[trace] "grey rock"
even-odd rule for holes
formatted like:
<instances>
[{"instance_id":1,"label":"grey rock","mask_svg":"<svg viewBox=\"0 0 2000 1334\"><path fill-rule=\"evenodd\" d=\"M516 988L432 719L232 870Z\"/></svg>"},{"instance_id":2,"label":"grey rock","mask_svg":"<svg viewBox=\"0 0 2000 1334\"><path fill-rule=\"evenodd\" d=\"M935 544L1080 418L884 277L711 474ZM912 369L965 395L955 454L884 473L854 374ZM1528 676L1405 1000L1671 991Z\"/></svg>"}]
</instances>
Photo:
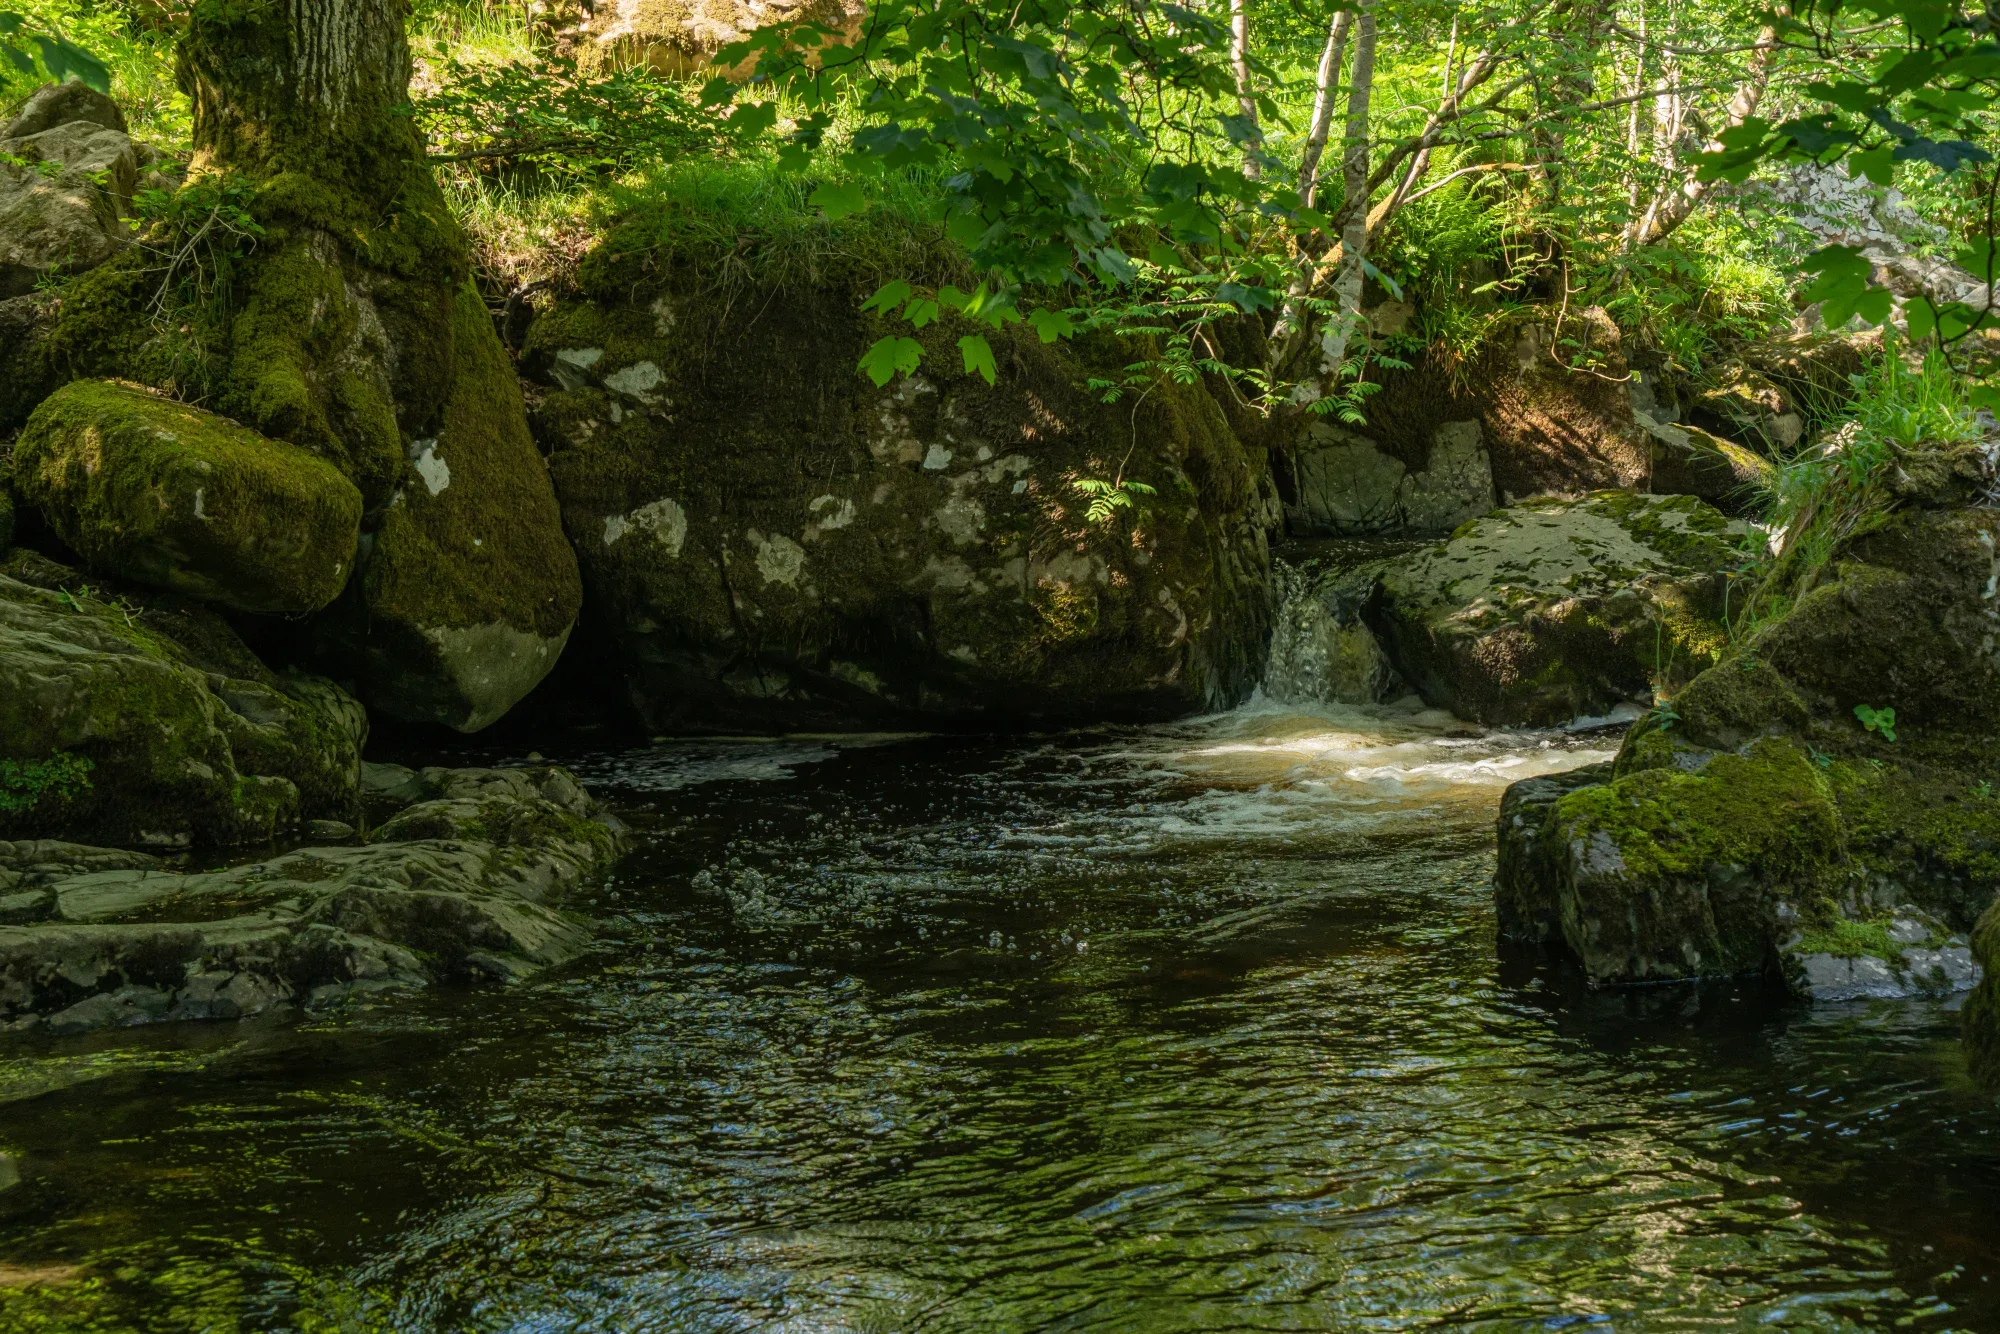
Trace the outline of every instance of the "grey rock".
<instances>
[{"instance_id":1,"label":"grey rock","mask_svg":"<svg viewBox=\"0 0 2000 1334\"><path fill-rule=\"evenodd\" d=\"M1339 535L1399 532L1446 533L1495 507L1496 491L1480 421L1448 422L1434 430L1421 468L1413 468L1377 441L1353 430L1317 422L1309 429L1295 459L1295 501L1286 511L1294 532L1301 535Z\"/></svg>"},{"instance_id":2,"label":"grey rock","mask_svg":"<svg viewBox=\"0 0 2000 1334\"><path fill-rule=\"evenodd\" d=\"M1480 518L1440 543L1398 559L1386 568L1369 617L1399 671L1428 702L1473 720L1495 725L1550 725L1609 711L1636 698L1650 703L1657 689L1675 684L1669 675L1697 672L1718 634L1682 639L1720 614L1722 572L1737 563L1735 546L1745 529L1694 497L1601 492L1583 499L1530 501Z\"/></svg>"},{"instance_id":3,"label":"grey rock","mask_svg":"<svg viewBox=\"0 0 2000 1334\"><path fill-rule=\"evenodd\" d=\"M137 182L137 155L125 132L86 120L75 120L0 140L0 153L20 162L0 163L0 299L29 293L44 276L54 273L81 272L103 263L129 245L129 230L122 220Z\"/></svg>"},{"instance_id":4,"label":"grey rock","mask_svg":"<svg viewBox=\"0 0 2000 1334\"><path fill-rule=\"evenodd\" d=\"M229 869L184 874L151 864L116 866L127 855L49 843L46 861L15 852L9 866L29 869L106 864L25 892L42 920L0 927L0 1030L67 1034L152 1021L238 1018L289 1003L322 1008L352 995L446 978L514 980L578 954L588 940L586 925L560 905L579 884L609 867L620 849L617 829L566 771L548 767L530 770L425 770L401 780L431 794L360 846L313 846Z\"/></svg>"},{"instance_id":5,"label":"grey rock","mask_svg":"<svg viewBox=\"0 0 2000 1334\"><path fill-rule=\"evenodd\" d=\"M0 132L0 139L27 137L71 122L81 122L122 133L128 133L128 123L114 100L78 81L42 85L32 93L19 112Z\"/></svg>"},{"instance_id":6,"label":"grey rock","mask_svg":"<svg viewBox=\"0 0 2000 1334\"><path fill-rule=\"evenodd\" d=\"M1841 958L1825 954L1801 955L1798 961L1804 977L1803 988L1815 1001L1834 1002L1866 998L1897 999L1914 994L1913 990L1884 960L1871 956Z\"/></svg>"},{"instance_id":7,"label":"grey rock","mask_svg":"<svg viewBox=\"0 0 2000 1334\"><path fill-rule=\"evenodd\" d=\"M308 836L316 840L330 842L343 841L354 837L357 831L354 826L342 821L320 819L308 822L306 829Z\"/></svg>"}]
</instances>

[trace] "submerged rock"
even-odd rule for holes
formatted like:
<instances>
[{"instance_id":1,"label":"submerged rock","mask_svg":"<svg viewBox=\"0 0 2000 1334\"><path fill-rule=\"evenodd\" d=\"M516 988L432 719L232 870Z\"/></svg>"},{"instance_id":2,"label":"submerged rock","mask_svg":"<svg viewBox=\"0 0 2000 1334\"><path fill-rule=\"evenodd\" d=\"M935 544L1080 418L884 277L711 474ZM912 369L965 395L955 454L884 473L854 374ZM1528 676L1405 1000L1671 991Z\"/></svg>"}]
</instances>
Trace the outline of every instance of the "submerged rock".
<instances>
[{"instance_id":1,"label":"submerged rock","mask_svg":"<svg viewBox=\"0 0 2000 1334\"><path fill-rule=\"evenodd\" d=\"M102 843L174 847L261 841L310 818L351 818L358 808L359 755L367 723L361 706L330 681L266 669L218 615L193 605L116 593L35 554L15 549L0 566L0 838L27 835L80 838Z\"/></svg>"},{"instance_id":2,"label":"submerged rock","mask_svg":"<svg viewBox=\"0 0 2000 1334\"><path fill-rule=\"evenodd\" d=\"M0 1029L69 1033L164 1020L237 1018L286 1003L323 1006L354 994L448 978L515 978L574 956L588 939L585 924L561 907L562 896L611 865L621 834L562 769L425 771L424 782L439 795L411 806L357 847L310 847L229 870L182 874L146 857L54 843L0 844L0 1021Z\"/></svg>"},{"instance_id":3,"label":"submerged rock","mask_svg":"<svg viewBox=\"0 0 2000 1334\"><path fill-rule=\"evenodd\" d=\"M220 417L136 387L96 381L74 381L45 400L30 418L14 449L14 485L70 547L99 570L241 611L297 614L322 608L338 595L352 572L362 510L362 495L333 465L296 446L272 440Z\"/></svg>"},{"instance_id":4,"label":"submerged rock","mask_svg":"<svg viewBox=\"0 0 2000 1334\"><path fill-rule=\"evenodd\" d=\"M1257 684L1269 625L1267 532L1276 502L1262 453L1245 448L1206 392L1162 378L1107 404L1090 382L1141 355L1105 335L1078 348L1045 346L1018 327L996 335L997 385L965 372L949 320L928 327L924 370L876 389L854 367L884 327L857 308L876 280L830 260L812 284L717 284L711 266L656 266L650 248L614 234L581 275L582 290L534 323L525 356L530 372L549 386L535 417L587 583L640 712L654 728L843 726L863 720L1002 723L1169 716L1234 704ZM1103 491L1125 480L1149 487L1105 501Z\"/></svg>"},{"instance_id":5,"label":"submerged rock","mask_svg":"<svg viewBox=\"0 0 2000 1334\"><path fill-rule=\"evenodd\" d=\"M1576 788L1521 784L1503 802L1500 879L1503 932L1531 939L1559 938L1595 982L1616 983L1775 972L1801 993L1827 996L1967 985L1971 972L1957 940L2000 891L2000 798L1988 776L2000 733L2000 660L1997 656L2000 514L1984 509L1910 510L1845 548L1828 577L1628 734L1613 771ZM1894 708L1890 732L1865 729L1856 709Z\"/></svg>"},{"instance_id":6,"label":"submerged rock","mask_svg":"<svg viewBox=\"0 0 2000 1334\"><path fill-rule=\"evenodd\" d=\"M1464 526L1449 539L1388 563L1370 615L1398 669L1428 702L1473 720L1500 725L1561 723L1637 700L1650 704L1656 689L1690 677L1713 661L1724 644L1720 621L1725 572L1739 563L1736 545L1745 530L1694 497L1602 492L1581 500L1538 499L1492 514Z\"/></svg>"}]
</instances>

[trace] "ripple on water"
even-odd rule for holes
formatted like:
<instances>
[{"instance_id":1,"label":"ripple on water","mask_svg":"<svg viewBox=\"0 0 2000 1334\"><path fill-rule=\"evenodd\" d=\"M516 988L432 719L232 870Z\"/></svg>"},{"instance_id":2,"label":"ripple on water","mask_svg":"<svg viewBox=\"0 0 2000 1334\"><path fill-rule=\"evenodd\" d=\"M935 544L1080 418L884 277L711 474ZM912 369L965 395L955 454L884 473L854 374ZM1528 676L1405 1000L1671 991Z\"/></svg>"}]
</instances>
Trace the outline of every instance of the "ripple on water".
<instances>
[{"instance_id":1,"label":"ripple on water","mask_svg":"<svg viewBox=\"0 0 2000 1334\"><path fill-rule=\"evenodd\" d=\"M529 987L456 993L254 1036L196 1069L130 1076L8 1107L0 1139L17 1184L0 1191L0 1318L87 1313L145 1328L385 1327L400 1330L1047 1330L1539 1328L1861 1330L1999 1328L2000 1114L1964 1082L1951 1015L1920 1005L1791 1012L1744 987L1591 994L1524 963L1496 964L1490 907L1491 821L1505 783L1610 757L1591 735L1482 732L1412 707L1310 711L1264 705L1187 724L1012 741L932 738L673 743L627 754L572 757L644 832L645 848L600 897L604 944L586 963Z\"/></svg>"}]
</instances>

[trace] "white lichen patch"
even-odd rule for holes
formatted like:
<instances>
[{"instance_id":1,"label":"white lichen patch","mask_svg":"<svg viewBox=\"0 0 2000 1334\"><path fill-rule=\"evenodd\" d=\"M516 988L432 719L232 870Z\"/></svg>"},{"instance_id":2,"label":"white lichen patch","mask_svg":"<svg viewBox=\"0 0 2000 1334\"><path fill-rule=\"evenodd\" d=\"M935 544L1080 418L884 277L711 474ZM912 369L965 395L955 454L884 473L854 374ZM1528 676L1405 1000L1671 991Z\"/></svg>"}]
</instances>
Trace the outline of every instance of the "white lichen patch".
<instances>
[{"instance_id":1,"label":"white lichen patch","mask_svg":"<svg viewBox=\"0 0 2000 1334\"><path fill-rule=\"evenodd\" d=\"M683 508L671 498L662 498L635 509L628 514L608 516L604 522L603 543L609 547L634 530L651 534L665 550L668 557L678 557L683 549L688 529L687 517Z\"/></svg>"},{"instance_id":2,"label":"white lichen patch","mask_svg":"<svg viewBox=\"0 0 2000 1334\"><path fill-rule=\"evenodd\" d=\"M906 376L894 389L876 401L877 425L867 441L870 454L877 462L916 463L924 457L924 445L916 438L909 411L923 394L935 394L936 388L921 376Z\"/></svg>"},{"instance_id":3,"label":"white lichen patch","mask_svg":"<svg viewBox=\"0 0 2000 1334\"><path fill-rule=\"evenodd\" d=\"M830 675L852 686L878 696L886 693L886 684L878 675L856 663L843 660L832 663L829 668Z\"/></svg>"},{"instance_id":4,"label":"white lichen patch","mask_svg":"<svg viewBox=\"0 0 2000 1334\"><path fill-rule=\"evenodd\" d=\"M822 532L832 531L848 527L856 518L856 508L851 500L828 494L816 498L808 504L808 511L816 517L816 528Z\"/></svg>"},{"instance_id":5,"label":"white lichen patch","mask_svg":"<svg viewBox=\"0 0 2000 1334\"><path fill-rule=\"evenodd\" d=\"M629 396L645 404L652 404L658 396L653 392L665 381L664 372L652 361L640 361L603 377L603 383L606 388Z\"/></svg>"},{"instance_id":6,"label":"white lichen patch","mask_svg":"<svg viewBox=\"0 0 2000 1334\"><path fill-rule=\"evenodd\" d=\"M970 644L960 644L948 652L947 656L967 665L975 665L978 661L978 654Z\"/></svg>"},{"instance_id":7,"label":"white lichen patch","mask_svg":"<svg viewBox=\"0 0 2000 1334\"><path fill-rule=\"evenodd\" d=\"M554 355L552 370L563 389L574 391L588 384L588 371L602 359L605 351L601 348L568 348L558 350Z\"/></svg>"},{"instance_id":8,"label":"white lichen patch","mask_svg":"<svg viewBox=\"0 0 2000 1334\"><path fill-rule=\"evenodd\" d=\"M792 588L798 587L805 568L806 551L800 544L781 534L766 537L753 528L745 533L755 552L755 563L766 584L775 584Z\"/></svg>"},{"instance_id":9,"label":"white lichen patch","mask_svg":"<svg viewBox=\"0 0 2000 1334\"><path fill-rule=\"evenodd\" d=\"M977 542L987 516L979 502L969 495L955 495L931 515L928 523L941 531L957 545L964 546Z\"/></svg>"},{"instance_id":10,"label":"white lichen patch","mask_svg":"<svg viewBox=\"0 0 2000 1334\"><path fill-rule=\"evenodd\" d=\"M925 470L939 471L949 466L954 456L952 451L939 444L932 443L922 461L922 466Z\"/></svg>"},{"instance_id":11,"label":"white lichen patch","mask_svg":"<svg viewBox=\"0 0 2000 1334\"><path fill-rule=\"evenodd\" d=\"M415 440L410 447L410 461L424 483L430 495L437 496L449 486L451 479L450 468L442 455L437 452L438 440L434 439Z\"/></svg>"},{"instance_id":12,"label":"white lichen patch","mask_svg":"<svg viewBox=\"0 0 2000 1334\"><path fill-rule=\"evenodd\" d=\"M1021 477L1033 469L1033 461L1024 455L1010 454L989 463L980 473L987 484L997 484L1009 476ZM1024 483L1013 488L1017 494L1026 488Z\"/></svg>"},{"instance_id":13,"label":"white lichen patch","mask_svg":"<svg viewBox=\"0 0 2000 1334\"><path fill-rule=\"evenodd\" d=\"M964 561L956 557L931 556L922 571L922 579L933 591L958 593L968 591L982 594L988 591L986 585L979 581L971 567Z\"/></svg>"},{"instance_id":14,"label":"white lichen patch","mask_svg":"<svg viewBox=\"0 0 2000 1334\"><path fill-rule=\"evenodd\" d=\"M662 295L651 304L650 310L654 317L656 334L663 337L669 335L675 326L676 320L670 301L666 296Z\"/></svg>"}]
</instances>

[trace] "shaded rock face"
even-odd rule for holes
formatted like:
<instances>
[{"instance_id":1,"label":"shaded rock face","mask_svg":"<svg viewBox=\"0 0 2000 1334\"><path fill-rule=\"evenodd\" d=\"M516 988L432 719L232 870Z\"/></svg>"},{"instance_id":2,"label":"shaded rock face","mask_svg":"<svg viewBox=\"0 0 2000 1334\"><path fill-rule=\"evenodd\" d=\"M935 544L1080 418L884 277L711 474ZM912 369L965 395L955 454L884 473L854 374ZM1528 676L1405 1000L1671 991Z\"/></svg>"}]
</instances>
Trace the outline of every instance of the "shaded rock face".
<instances>
[{"instance_id":1,"label":"shaded rock face","mask_svg":"<svg viewBox=\"0 0 2000 1334\"><path fill-rule=\"evenodd\" d=\"M306 818L349 819L358 811L359 757L367 723L361 706L331 682L296 674L278 675L261 664L217 615L190 604L111 592L44 558L16 549L0 567L0 837L51 836L137 846L229 845L269 839Z\"/></svg>"},{"instance_id":2,"label":"shaded rock face","mask_svg":"<svg viewBox=\"0 0 2000 1334\"><path fill-rule=\"evenodd\" d=\"M100 265L127 247L129 239L123 220L138 181L140 155L126 131L125 119L111 100L79 83L42 86L0 134L0 172L0 298L14 298L30 292L44 275L79 272Z\"/></svg>"},{"instance_id":3,"label":"shaded rock face","mask_svg":"<svg viewBox=\"0 0 2000 1334\"><path fill-rule=\"evenodd\" d=\"M1604 492L1581 500L1538 500L1500 511L1468 524L1448 540L1385 563L1367 615L1398 669L1427 701L1469 719L1496 725L1557 724L1636 700L1650 704L1656 689L1690 677L1714 660L1724 641L1719 621L1725 572L1736 564L1741 528L1693 497Z\"/></svg>"},{"instance_id":4,"label":"shaded rock face","mask_svg":"<svg viewBox=\"0 0 2000 1334\"><path fill-rule=\"evenodd\" d=\"M0 843L0 1029L64 1034L154 1021L240 1018L288 1002L318 1008L360 993L454 978L515 978L574 956L588 939L585 924L560 906L566 894L613 863L620 838L571 776L559 769L427 771L411 777L418 800L358 845L304 849L229 870L187 874L145 856L51 842Z\"/></svg>"},{"instance_id":5,"label":"shaded rock face","mask_svg":"<svg viewBox=\"0 0 2000 1334\"><path fill-rule=\"evenodd\" d=\"M535 417L595 608L620 650L634 701L655 728L811 726L897 718L984 725L1083 719L1164 717L1233 704L1259 677L1269 623L1267 531L1276 514L1262 459L1243 447L1206 394L1166 382L1107 406L1087 384L1091 364L1123 365L1138 355L1128 347L1049 348L1017 330L997 337L998 385L958 372L957 330L932 325L923 372L876 390L854 367L881 329L856 310L863 292L834 277L805 290L732 289L690 266L658 275L620 254L615 239L583 275L584 290L532 326L525 363L548 388ZM1124 478L1154 492L1094 520L1079 480Z\"/></svg>"},{"instance_id":6,"label":"shaded rock face","mask_svg":"<svg viewBox=\"0 0 2000 1334\"><path fill-rule=\"evenodd\" d=\"M1414 469L1361 432L1314 422L1294 457L1294 500L1286 509L1289 532L1301 536L1404 532L1445 533L1495 507L1495 490L1482 427L1478 420L1444 423L1434 430L1420 467Z\"/></svg>"},{"instance_id":7,"label":"shaded rock face","mask_svg":"<svg viewBox=\"0 0 2000 1334\"><path fill-rule=\"evenodd\" d=\"M340 593L352 570L363 505L359 491L332 465L305 450L257 435L223 418L132 386L77 380L39 406L14 447L14 485L91 567L211 603L250 612L301 613L319 609Z\"/></svg>"},{"instance_id":8,"label":"shaded rock face","mask_svg":"<svg viewBox=\"0 0 2000 1334\"><path fill-rule=\"evenodd\" d=\"M1559 940L1599 983L1651 981L1773 971L1806 995L1966 985L1972 972L1948 933L1967 931L2000 890L2000 800L1987 776L2000 722L1999 514L1985 509L1913 510L1847 547L1830 578L1679 692L1669 714L1657 714L1629 733L1612 773L1578 776L1579 787L1521 784L1502 806L1500 891L1503 931L1531 939ZM1854 706L1895 708L1895 741L1862 729Z\"/></svg>"},{"instance_id":9,"label":"shaded rock face","mask_svg":"<svg viewBox=\"0 0 2000 1334\"><path fill-rule=\"evenodd\" d=\"M1374 704L1394 697L1407 689L1365 618L1366 609L1379 592L1381 574L1393 561L1374 561L1348 567L1335 560L1274 561L1277 610L1262 689L1271 699L1292 704Z\"/></svg>"}]
</instances>

